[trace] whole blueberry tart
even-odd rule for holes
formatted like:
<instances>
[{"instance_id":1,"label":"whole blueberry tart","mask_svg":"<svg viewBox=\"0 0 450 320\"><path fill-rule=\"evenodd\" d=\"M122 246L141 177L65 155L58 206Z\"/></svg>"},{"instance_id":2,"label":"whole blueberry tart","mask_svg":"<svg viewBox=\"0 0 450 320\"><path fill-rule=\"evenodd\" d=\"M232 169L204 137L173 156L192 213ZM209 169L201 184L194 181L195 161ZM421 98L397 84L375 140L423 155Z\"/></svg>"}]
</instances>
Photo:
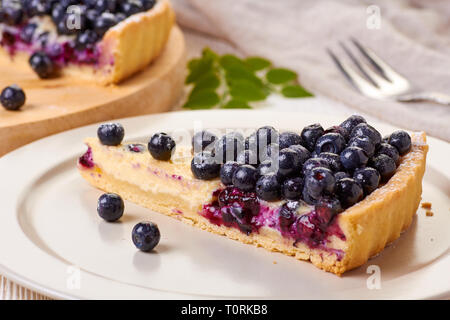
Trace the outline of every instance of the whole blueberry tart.
<instances>
[{"instance_id":1,"label":"whole blueberry tart","mask_svg":"<svg viewBox=\"0 0 450 320\"><path fill-rule=\"evenodd\" d=\"M428 148L425 133L409 133L399 130L384 137L361 116L353 115L339 125L324 129L319 123L308 125L300 131L279 131L270 126L259 128L246 137L237 131L227 133L220 137L208 131L195 132L192 139L192 146L177 146L173 138L165 133L156 133L146 142L123 142L124 128L119 124L105 124L99 127L97 137L85 139L88 149L77 163L82 177L99 189L118 194L130 201L217 234L309 261L319 268L339 275L361 265L395 239L410 225L421 200L422 184Z\"/></svg>"},{"instance_id":2,"label":"whole blueberry tart","mask_svg":"<svg viewBox=\"0 0 450 320\"><path fill-rule=\"evenodd\" d=\"M174 22L174 14L168 0L3 0L0 9L0 59L7 59L18 65L27 65L42 79L66 75L106 84L118 83L149 65L163 50Z\"/></svg>"}]
</instances>

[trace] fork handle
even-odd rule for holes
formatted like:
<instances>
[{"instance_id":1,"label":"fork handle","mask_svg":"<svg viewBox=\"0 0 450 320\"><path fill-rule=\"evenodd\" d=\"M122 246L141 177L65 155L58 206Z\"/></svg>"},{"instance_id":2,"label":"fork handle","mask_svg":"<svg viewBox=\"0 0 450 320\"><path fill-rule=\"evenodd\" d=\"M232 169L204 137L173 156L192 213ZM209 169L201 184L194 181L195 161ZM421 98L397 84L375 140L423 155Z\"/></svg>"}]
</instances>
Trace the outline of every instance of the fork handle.
<instances>
[{"instance_id":1,"label":"fork handle","mask_svg":"<svg viewBox=\"0 0 450 320\"><path fill-rule=\"evenodd\" d=\"M442 93L436 92L418 92L420 93L405 94L397 97L397 101L402 102L413 102L428 101L436 103L443 105L450 105L450 95Z\"/></svg>"}]
</instances>

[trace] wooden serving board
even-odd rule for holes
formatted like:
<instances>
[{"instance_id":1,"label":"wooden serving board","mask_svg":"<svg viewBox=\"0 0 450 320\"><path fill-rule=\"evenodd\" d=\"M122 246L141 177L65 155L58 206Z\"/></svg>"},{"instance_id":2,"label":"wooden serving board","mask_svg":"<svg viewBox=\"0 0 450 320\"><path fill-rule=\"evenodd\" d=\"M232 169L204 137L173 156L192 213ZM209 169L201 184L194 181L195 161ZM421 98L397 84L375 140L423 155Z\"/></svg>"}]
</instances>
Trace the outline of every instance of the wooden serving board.
<instances>
[{"instance_id":1,"label":"wooden serving board","mask_svg":"<svg viewBox=\"0 0 450 320\"><path fill-rule=\"evenodd\" d=\"M180 29L175 26L172 31L165 48L161 54L148 68L126 80L119 85L103 86L73 78L65 77L46 80L39 80L29 67L19 67L4 59L0 59L0 90L12 84L17 84L24 89L27 99L26 104L18 111L8 111L0 106L0 156L23 145L46 136L77 127L97 122L138 115L168 111L179 98L183 89L185 73L185 44L183 35Z\"/></svg>"}]
</instances>

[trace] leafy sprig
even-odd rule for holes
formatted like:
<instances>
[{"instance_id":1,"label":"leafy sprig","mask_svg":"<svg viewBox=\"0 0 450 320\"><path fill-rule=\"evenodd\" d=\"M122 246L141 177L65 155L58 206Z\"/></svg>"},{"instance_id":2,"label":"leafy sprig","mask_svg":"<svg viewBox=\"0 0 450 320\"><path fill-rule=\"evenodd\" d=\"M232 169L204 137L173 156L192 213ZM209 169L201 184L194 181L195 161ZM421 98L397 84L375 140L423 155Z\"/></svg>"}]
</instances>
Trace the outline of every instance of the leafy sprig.
<instances>
[{"instance_id":1,"label":"leafy sprig","mask_svg":"<svg viewBox=\"0 0 450 320\"><path fill-rule=\"evenodd\" d=\"M251 103L264 100L272 93L277 93L289 98L312 97L311 93L304 89L297 81L297 74L293 71L283 68L274 68L269 60L259 57L252 57L241 59L232 54L219 55L210 49L204 48L201 57L192 59L188 63L188 74L185 83L191 87L187 100L183 107L190 109L209 109L217 106L224 109L243 108L251 108Z\"/></svg>"}]
</instances>

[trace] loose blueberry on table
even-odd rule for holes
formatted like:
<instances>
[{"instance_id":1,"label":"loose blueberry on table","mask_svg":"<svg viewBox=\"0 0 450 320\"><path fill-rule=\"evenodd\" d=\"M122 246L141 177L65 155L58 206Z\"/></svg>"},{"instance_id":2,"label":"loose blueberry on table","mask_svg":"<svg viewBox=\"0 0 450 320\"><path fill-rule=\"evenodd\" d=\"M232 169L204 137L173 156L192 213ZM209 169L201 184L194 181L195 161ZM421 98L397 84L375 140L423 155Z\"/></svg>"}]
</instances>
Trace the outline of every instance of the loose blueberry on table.
<instances>
[{"instance_id":1,"label":"loose blueberry on table","mask_svg":"<svg viewBox=\"0 0 450 320\"><path fill-rule=\"evenodd\" d=\"M124 210L124 203L122 199L119 195L112 193L106 193L101 196L98 200L97 211L100 217L109 222L113 222L118 220L122 217Z\"/></svg>"},{"instance_id":2,"label":"loose blueberry on table","mask_svg":"<svg viewBox=\"0 0 450 320\"><path fill-rule=\"evenodd\" d=\"M132 231L132 240L137 249L146 252L150 251L155 248L158 244L160 240L160 232L158 227L155 223L151 222L143 222L136 224Z\"/></svg>"},{"instance_id":3,"label":"loose blueberry on table","mask_svg":"<svg viewBox=\"0 0 450 320\"><path fill-rule=\"evenodd\" d=\"M53 75L57 69L68 64L95 65L99 63L100 51L98 44L106 32L121 21L132 15L149 10L156 4L156 0L70 0L59 1L49 0L19 0L15 1L4 1L0 7L0 45L12 55L18 52L26 52L33 55L29 61L32 68L41 78L47 78Z\"/></svg>"},{"instance_id":4,"label":"loose blueberry on table","mask_svg":"<svg viewBox=\"0 0 450 320\"><path fill-rule=\"evenodd\" d=\"M24 92L19 86L15 85L11 85L3 89L0 96L0 102L5 109L13 111L18 110L25 104L26 97Z\"/></svg>"},{"instance_id":5,"label":"loose blueberry on table","mask_svg":"<svg viewBox=\"0 0 450 320\"><path fill-rule=\"evenodd\" d=\"M378 131L367 123L363 117L354 114L339 125L333 126L326 130L318 123L307 126L299 133L293 132L280 132L269 126L260 128L244 139L240 134L235 133L227 134L219 138L203 133L194 137L193 146L197 146L197 150L202 151L206 142L209 147L215 141L214 147L206 152L195 153L191 168L194 175L197 179L209 180L220 177L224 187L214 191L213 200L210 204L205 205L201 214L213 224L236 228L247 235L257 231L264 225L277 229L285 237L292 238L295 242L302 241L313 247L323 245L329 235L345 237L334 222L340 213L359 202L389 180L393 176L400 161L400 157L411 149L411 137L404 131L397 131L383 139ZM258 155L253 163L248 161L254 154ZM270 205L275 202L279 205Z\"/></svg>"}]
</instances>

